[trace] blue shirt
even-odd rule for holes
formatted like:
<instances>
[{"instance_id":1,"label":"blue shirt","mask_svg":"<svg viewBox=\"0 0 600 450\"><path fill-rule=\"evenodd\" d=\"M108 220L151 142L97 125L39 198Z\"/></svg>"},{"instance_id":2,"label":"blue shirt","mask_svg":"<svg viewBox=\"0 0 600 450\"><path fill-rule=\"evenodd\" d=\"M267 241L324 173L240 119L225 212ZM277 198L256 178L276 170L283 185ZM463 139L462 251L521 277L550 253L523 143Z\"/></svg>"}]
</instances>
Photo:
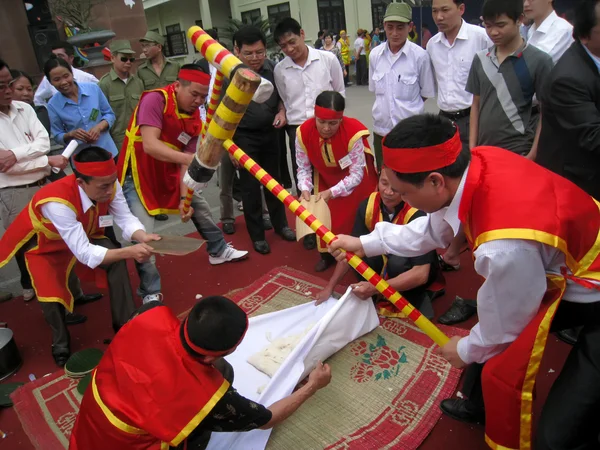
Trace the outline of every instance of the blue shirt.
<instances>
[{"instance_id":1,"label":"blue shirt","mask_svg":"<svg viewBox=\"0 0 600 450\"><path fill-rule=\"evenodd\" d=\"M117 156L119 151L110 135L109 131L116 119L115 115L101 89L95 83L76 83L78 87L78 101L74 102L59 92L53 95L47 105L51 124L51 130L57 142L65 144L64 139L65 133L81 128L88 131L103 120L107 121L109 125L108 129L102 132L98 140L94 144L110 152L113 156Z\"/></svg>"}]
</instances>

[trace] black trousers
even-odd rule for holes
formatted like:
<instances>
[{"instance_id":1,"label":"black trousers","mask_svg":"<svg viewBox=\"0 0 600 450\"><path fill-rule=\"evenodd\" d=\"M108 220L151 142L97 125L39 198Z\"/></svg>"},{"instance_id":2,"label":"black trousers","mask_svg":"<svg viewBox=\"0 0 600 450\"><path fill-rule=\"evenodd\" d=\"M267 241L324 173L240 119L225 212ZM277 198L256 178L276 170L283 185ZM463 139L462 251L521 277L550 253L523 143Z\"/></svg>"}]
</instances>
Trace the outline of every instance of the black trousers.
<instances>
[{"instance_id":1,"label":"black trousers","mask_svg":"<svg viewBox=\"0 0 600 450\"><path fill-rule=\"evenodd\" d=\"M135 309L130 281L125 260L122 260L111 264L99 266L107 273L113 329L117 331L129 320ZM52 331L52 354L70 353L70 335L66 325L65 317L67 310L62 304L55 302L40 302L44 317ZM110 249L118 248L111 239L90 239L91 243ZM74 293L78 285L78 279L73 270L69 278L69 289ZM38 239L34 238L25 246L29 249L35 246Z\"/></svg>"},{"instance_id":2,"label":"black trousers","mask_svg":"<svg viewBox=\"0 0 600 450\"><path fill-rule=\"evenodd\" d=\"M292 177L294 181L296 188L298 183L297 176L297 167L295 146L296 136L296 131L299 125L288 125L284 128L288 137L288 143L290 151L292 168L291 166ZM282 158L280 166L281 168L282 179L284 180L289 177L290 168L289 168L287 160L287 153L285 150L285 144L281 152ZM291 185L291 179L290 181L290 187Z\"/></svg>"},{"instance_id":3,"label":"black trousers","mask_svg":"<svg viewBox=\"0 0 600 450\"><path fill-rule=\"evenodd\" d=\"M557 379L554 383L544 405L538 426L534 449L539 450L600 450L600 302L584 304L562 300L551 327L552 332L579 326L584 326L577 343L572 349ZM463 392L473 404L481 408L484 404L481 383L483 364L471 364L466 371Z\"/></svg>"},{"instance_id":4,"label":"black trousers","mask_svg":"<svg viewBox=\"0 0 600 450\"><path fill-rule=\"evenodd\" d=\"M356 79L357 85L368 85L369 82L368 77L368 72L367 59L366 55L360 55L356 62Z\"/></svg>"},{"instance_id":5,"label":"black trousers","mask_svg":"<svg viewBox=\"0 0 600 450\"><path fill-rule=\"evenodd\" d=\"M263 224L263 218L261 188L260 183L248 170L240 169L240 185L245 219L248 232L253 242L265 240L265 234ZM235 142L268 173L278 181L280 177L280 164L281 152L277 138L277 133L271 133L254 136L235 136ZM275 231L280 231L288 225L285 209L285 205L265 188L264 193L266 205Z\"/></svg>"},{"instance_id":6,"label":"black trousers","mask_svg":"<svg viewBox=\"0 0 600 450\"><path fill-rule=\"evenodd\" d=\"M345 86L348 86L350 81L350 65L345 65L346 75L344 76L344 80Z\"/></svg>"}]
</instances>

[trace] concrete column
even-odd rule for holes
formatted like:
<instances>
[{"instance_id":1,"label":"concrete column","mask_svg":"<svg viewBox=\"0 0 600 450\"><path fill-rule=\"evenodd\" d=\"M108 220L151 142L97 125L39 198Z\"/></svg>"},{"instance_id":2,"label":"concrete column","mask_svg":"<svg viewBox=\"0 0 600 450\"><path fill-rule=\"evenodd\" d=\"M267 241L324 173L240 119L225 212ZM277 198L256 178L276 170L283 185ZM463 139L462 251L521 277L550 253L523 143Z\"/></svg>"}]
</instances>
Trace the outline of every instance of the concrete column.
<instances>
[{"instance_id":1,"label":"concrete column","mask_svg":"<svg viewBox=\"0 0 600 450\"><path fill-rule=\"evenodd\" d=\"M209 0L199 0L201 17L203 28L205 30L211 29L213 27L212 23L212 19L210 9Z\"/></svg>"}]
</instances>

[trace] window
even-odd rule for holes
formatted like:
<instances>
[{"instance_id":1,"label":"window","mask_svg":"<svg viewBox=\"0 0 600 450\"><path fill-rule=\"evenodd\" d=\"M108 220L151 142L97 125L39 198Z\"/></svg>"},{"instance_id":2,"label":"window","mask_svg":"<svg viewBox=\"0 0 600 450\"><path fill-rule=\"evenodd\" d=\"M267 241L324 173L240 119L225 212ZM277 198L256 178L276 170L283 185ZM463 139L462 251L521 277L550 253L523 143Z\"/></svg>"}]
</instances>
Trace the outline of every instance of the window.
<instances>
[{"instance_id":1,"label":"window","mask_svg":"<svg viewBox=\"0 0 600 450\"><path fill-rule=\"evenodd\" d=\"M184 55L188 55L187 38L185 32L181 31L181 28L180 24L173 24L165 27L166 34L165 55L168 57Z\"/></svg>"},{"instance_id":2,"label":"window","mask_svg":"<svg viewBox=\"0 0 600 450\"><path fill-rule=\"evenodd\" d=\"M268 9L268 16L271 27L273 30L275 26L284 19L291 17L290 5L288 1L287 3L282 3L274 5L268 6L267 11Z\"/></svg>"},{"instance_id":3,"label":"window","mask_svg":"<svg viewBox=\"0 0 600 450\"><path fill-rule=\"evenodd\" d=\"M251 10L242 12L241 14L242 22L246 23L247 24L251 24L255 21L260 19L262 17L261 10L258 8Z\"/></svg>"},{"instance_id":4,"label":"window","mask_svg":"<svg viewBox=\"0 0 600 450\"><path fill-rule=\"evenodd\" d=\"M373 25L373 29L378 28L376 27L382 28L383 24L383 20L387 6L391 3L391 0L371 0L372 16Z\"/></svg>"},{"instance_id":5,"label":"window","mask_svg":"<svg viewBox=\"0 0 600 450\"><path fill-rule=\"evenodd\" d=\"M328 30L335 34L339 33L339 31L346 28L344 4L344 0L317 0L319 20L319 26L321 30Z\"/></svg>"}]
</instances>

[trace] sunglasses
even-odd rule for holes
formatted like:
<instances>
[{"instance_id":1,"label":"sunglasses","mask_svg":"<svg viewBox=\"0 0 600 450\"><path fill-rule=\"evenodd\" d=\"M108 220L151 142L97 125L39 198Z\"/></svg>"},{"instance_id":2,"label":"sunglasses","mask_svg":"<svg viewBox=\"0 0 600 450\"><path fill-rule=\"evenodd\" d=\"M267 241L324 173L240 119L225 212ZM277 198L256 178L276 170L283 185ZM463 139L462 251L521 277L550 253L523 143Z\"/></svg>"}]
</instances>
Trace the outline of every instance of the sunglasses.
<instances>
[{"instance_id":1,"label":"sunglasses","mask_svg":"<svg viewBox=\"0 0 600 450\"><path fill-rule=\"evenodd\" d=\"M129 58L122 56L121 58L120 56L120 61L124 63L129 61L130 62L132 63L135 62L135 58L133 57Z\"/></svg>"}]
</instances>

